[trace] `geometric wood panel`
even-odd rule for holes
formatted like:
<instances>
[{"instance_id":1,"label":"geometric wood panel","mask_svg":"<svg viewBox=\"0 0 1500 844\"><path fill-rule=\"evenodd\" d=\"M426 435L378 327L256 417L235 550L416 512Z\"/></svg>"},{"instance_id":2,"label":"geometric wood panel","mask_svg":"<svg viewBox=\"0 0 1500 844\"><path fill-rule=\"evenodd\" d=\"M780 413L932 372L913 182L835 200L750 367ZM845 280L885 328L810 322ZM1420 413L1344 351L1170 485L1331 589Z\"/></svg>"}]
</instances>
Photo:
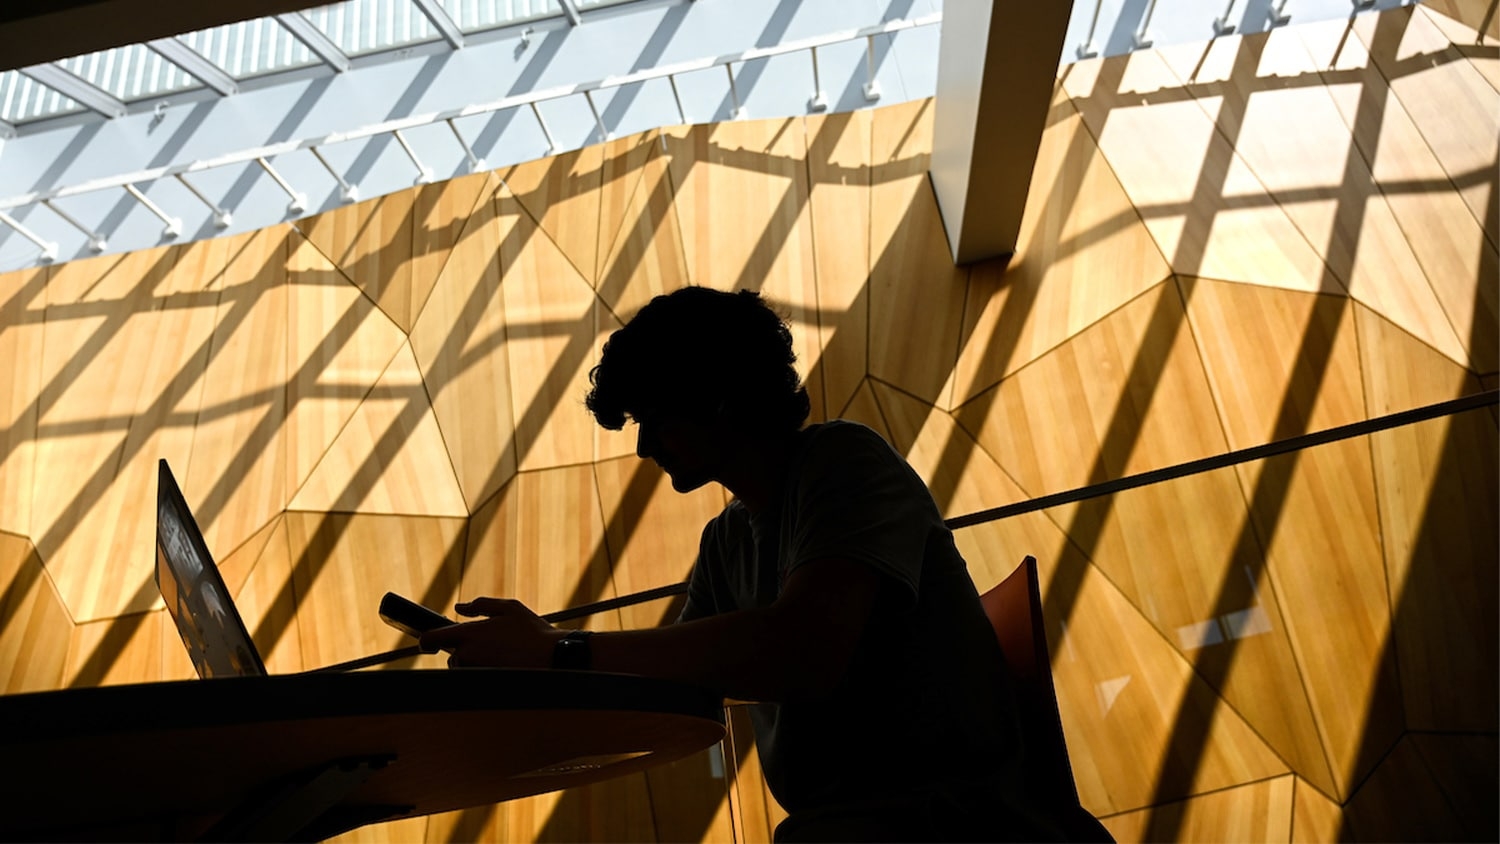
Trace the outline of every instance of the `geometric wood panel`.
<instances>
[{"instance_id":1,"label":"geometric wood panel","mask_svg":"<svg viewBox=\"0 0 1500 844\"><path fill-rule=\"evenodd\" d=\"M287 477L290 490L300 490L314 468L406 340L401 330L305 240L294 236L290 245L287 292L288 326L286 399Z\"/></svg>"},{"instance_id":2,"label":"geometric wood panel","mask_svg":"<svg viewBox=\"0 0 1500 844\"><path fill-rule=\"evenodd\" d=\"M1234 141L1216 126L1215 117L1232 129L1231 115L1221 115L1220 96L1192 97L1170 64L1191 66L1203 53L1203 44L1193 44L1071 64L1064 79L1065 87L1114 172L1175 273L1310 291L1342 292L1342 286L1326 276L1326 266L1234 150ZM1167 61L1174 51L1191 59ZM1220 39L1242 45L1243 39Z\"/></svg>"},{"instance_id":3,"label":"geometric wood panel","mask_svg":"<svg viewBox=\"0 0 1500 844\"><path fill-rule=\"evenodd\" d=\"M1428 768L1453 809L1463 830L1463 838L1475 841L1500 841L1494 797L1500 790L1497 772L1500 768L1500 742L1495 734L1466 735L1413 733L1406 737L1415 744Z\"/></svg>"},{"instance_id":4,"label":"geometric wood panel","mask_svg":"<svg viewBox=\"0 0 1500 844\"><path fill-rule=\"evenodd\" d=\"M807 117L806 121L809 191L817 291L817 328L821 350L819 366L810 369L809 380L820 382L825 407L813 406L812 421L836 417L858 388L866 372L867 336L869 305L871 183L876 174L871 161L872 119L870 110Z\"/></svg>"},{"instance_id":5,"label":"geometric wood panel","mask_svg":"<svg viewBox=\"0 0 1500 844\"><path fill-rule=\"evenodd\" d=\"M955 404L961 404L1090 325L1170 275L1164 258L1065 92L1059 87L1042 137L1014 259L983 261L972 268Z\"/></svg>"},{"instance_id":6,"label":"geometric wood panel","mask_svg":"<svg viewBox=\"0 0 1500 844\"><path fill-rule=\"evenodd\" d=\"M297 595L291 576L293 562L286 519L282 516L274 522L251 567L246 570L243 585L234 593L235 603L253 639L269 673L273 675L289 674L320 666L303 660ZM243 550L254 548L253 542Z\"/></svg>"},{"instance_id":7,"label":"geometric wood panel","mask_svg":"<svg viewBox=\"0 0 1500 844\"><path fill-rule=\"evenodd\" d=\"M413 321L413 300L412 283L415 201L417 189L413 188L374 198L298 221L295 226L318 251L397 325L407 330Z\"/></svg>"},{"instance_id":8,"label":"geometric wood panel","mask_svg":"<svg viewBox=\"0 0 1500 844\"><path fill-rule=\"evenodd\" d=\"M605 144L595 144L581 149L519 164L499 172L506 188L573 265L577 274L591 283L596 279Z\"/></svg>"},{"instance_id":9,"label":"geometric wood panel","mask_svg":"<svg viewBox=\"0 0 1500 844\"><path fill-rule=\"evenodd\" d=\"M1197 842L1290 842L1293 807L1294 777L1284 776L1190 798L1186 800L1104 818L1100 820L1118 842L1155 840L1147 835L1164 825L1176 833L1175 840Z\"/></svg>"},{"instance_id":10,"label":"geometric wood panel","mask_svg":"<svg viewBox=\"0 0 1500 844\"><path fill-rule=\"evenodd\" d=\"M1447 795L1434 777L1415 740L1415 734L1407 734L1387 753L1381 752L1378 757L1379 764L1353 795L1345 801L1340 839L1360 841L1436 841L1493 840L1470 838ZM1493 818L1493 790L1488 815Z\"/></svg>"},{"instance_id":11,"label":"geometric wood panel","mask_svg":"<svg viewBox=\"0 0 1500 844\"><path fill-rule=\"evenodd\" d=\"M518 474L471 518L460 596L463 601L483 596L514 598L540 615L616 596L610 578L610 566L593 467L581 465ZM584 618L582 626L591 629L620 629L618 610Z\"/></svg>"},{"instance_id":12,"label":"geometric wood panel","mask_svg":"<svg viewBox=\"0 0 1500 844\"><path fill-rule=\"evenodd\" d=\"M1322 739L1332 765L1337 796L1347 796L1374 761L1365 748L1387 746L1402 732L1403 720L1392 652L1386 647L1391 621L1369 444L1353 438L1235 467L1251 509L1255 531L1266 549L1267 567Z\"/></svg>"},{"instance_id":13,"label":"geometric wood panel","mask_svg":"<svg viewBox=\"0 0 1500 844\"><path fill-rule=\"evenodd\" d=\"M953 415L1030 496L1046 494L1225 452L1224 436L1175 284L1166 281L1076 335L998 385L957 410Z\"/></svg>"},{"instance_id":14,"label":"geometric wood panel","mask_svg":"<svg viewBox=\"0 0 1500 844\"><path fill-rule=\"evenodd\" d=\"M409 320L399 324L403 331L410 332L443 268L477 205L488 199L496 186L493 174L486 171L414 188L413 217L414 223L411 267Z\"/></svg>"},{"instance_id":15,"label":"geometric wood panel","mask_svg":"<svg viewBox=\"0 0 1500 844\"><path fill-rule=\"evenodd\" d=\"M605 163L605 183L601 214L607 215L601 227L601 238L612 228L616 230L600 250L601 266L595 287L602 302L622 321L632 316L652 298L689 284L689 274L678 224L668 163L660 141L653 135L637 178L615 177L616 172L634 167L642 152L637 148L608 157Z\"/></svg>"},{"instance_id":16,"label":"geometric wood panel","mask_svg":"<svg viewBox=\"0 0 1500 844\"><path fill-rule=\"evenodd\" d=\"M311 669L414 644L409 637L383 623L377 614L381 597L389 590L448 615L456 595L466 526L462 519L356 514L321 514L289 512L285 517L302 660ZM417 667L442 667L447 663L442 654L420 656ZM266 566L273 582L280 573ZM263 563L274 558L263 555Z\"/></svg>"},{"instance_id":17,"label":"geometric wood panel","mask_svg":"<svg viewBox=\"0 0 1500 844\"><path fill-rule=\"evenodd\" d=\"M1096 567L1085 566L1077 591L1075 610L1068 619L1047 618L1047 635L1053 651L1052 670L1058 693L1061 717L1083 806L1099 817L1288 773L1285 763L1192 671L1188 663L1150 625ZM1049 601L1055 565L1041 559L1044 607ZM1183 726L1199 740L1189 747L1169 747L1169 738ZM1157 782L1167 769L1178 773L1170 783Z\"/></svg>"},{"instance_id":18,"label":"geometric wood panel","mask_svg":"<svg viewBox=\"0 0 1500 844\"><path fill-rule=\"evenodd\" d=\"M1500 694L1491 679L1500 660L1500 628L1496 613L1500 584L1496 562L1500 557L1494 514L1500 511L1495 467L1500 464L1495 418L1483 409L1371 434L1392 608L1392 622L1408 729L1496 731L1500 710ZM1450 684L1462 679L1466 691L1456 694Z\"/></svg>"},{"instance_id":19,"label":"geometric wood panel","mask_svg":"<svg viewBox=\"0 0 1500 844\"><path fill-rule=\"evenodd\" d=\"M51 269L43 267L0 275L0 530L26 535L30 529L39 398L42 387L43 312L46 282Z\"/></svg>"},{"instance_id":20,"label":"geometric wood panel","mask_svg":"<svg viewBox=\"0 0 1500 844\"><path fill-rule=\"evenodd\" d=\"M500 242L512 234L513 218L502 228L497 218L495 201L478 202L411 332L411 344L467 506L471 513L515 472L514 424L510 402L510 367L506 357L504 309L500 299Z\"/></svg>"},{"instance_id":21,"label":"geometric wood panel","mask_svg":"<svg viewBox=\"0 0 1500 844\"><path fill-rule=\"evenodd\" d=\"M1365 419L1360 379L1360 362L1351 304L1346 298L1199 279L1184 279L1189 318L1224 424L1230 449L1241 449Z\"/></svg>"},{"instance_id":22,"label":"geometric wood panel","mask_svg":"<svg viewBox=\"0 0 1500 844\"><path fill-rule=\"evenodd\" d=\"M66 658L73 625L35 550L25 538L0 532L0 694L49 690L62 686Z\"/></svg>"},{"instance_id":23,"label":"geometric wood panel","mask_svg":"<svg viewBox=\"0 0 1500 844\"><path fill-rule=\"evenodd\" d=\"M1321 844L1339 840L1342 823L1342 806L1304 781L1299 779L1295 782L1291 840L1295 844Z\"/></svg>"},{"instance_id":24,"label":"geometric wood panel","mask_svg":"<svg viewBox=\"0 0 1500 844\"><path fill-rule=\"evenodd\" d=\"M287 507L294 510L357 512L466 517L467 510L409 344L403 342L388 366Z\"/></svg>"},{"instance_id":25,"label":"geometric wood panel","mask_svg":"<svg viewBox=\"0 0 1500 844\"><path fill-rule=\"evenodd\" d=\"M605 269L615 263L607 259L615 249L623 228L634 222L639 215L641 209L632 207L644 178L644 168L648 161L659 159L661 150L660 132L652 130L612 140L602 145L602 160L600 164L600 183L598 189L598 224L595 267L582 268L583 274L597 290L605 287ZM658 207L670 208L670 184L665 187L667 201ZM664 176L665 162L660 160L660 174ZM543 226L545 230L546 218L542 216Z\"/></svg>"},{"instance_id":26,"label":"geometric wood panel","mask_svg":"<svg viewBox=\"0 0 1500 844\"><path fill-rule=\"evenodd\" d=\"M934 193L927 176L931 156L934 103L928 98L878 110L873 117L871 161L883 171L871 189L869 373L941 409L951 409L969 269L954 266Z\"/></svg>"},{"instance_id":27,"label":"geometric wood panel","mask_svg":"<svg viewBox=\"0 0 1500 844\"><path fill-rule=\"evenodd\" d=\"M167 629L160 619L167 614L164 609L141 613L133 613L110 619L80 623L72 631L64 674L66 686L73 688L156 682L162 680L163 644Z\"/></svg>"},{"instance_id":28,"label":"geometric wood panel","mask_svg":"<svg viewBox=\"0 0 1500 844\"><path fill-rule=\"evenodd\" d=\"M1068 529L1072 539L1088 548L1091 561L1196 669L1198 674L1300 775L1330 794L1336 789L1283 619L1284 610L1265 574L1265 557L1247 521L1246 507L1232 470L1227 468L1115 494L1109 498L1049 509L1045 512Z\"/></svg>"}]
</instances>

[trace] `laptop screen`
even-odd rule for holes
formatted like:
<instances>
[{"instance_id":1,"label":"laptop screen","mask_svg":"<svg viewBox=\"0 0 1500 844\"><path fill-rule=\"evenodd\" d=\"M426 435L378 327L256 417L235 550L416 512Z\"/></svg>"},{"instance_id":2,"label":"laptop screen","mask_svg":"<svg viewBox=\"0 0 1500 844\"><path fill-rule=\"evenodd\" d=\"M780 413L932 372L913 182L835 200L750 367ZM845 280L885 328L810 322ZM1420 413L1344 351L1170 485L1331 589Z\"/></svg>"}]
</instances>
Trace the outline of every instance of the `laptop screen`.
<instances>
[{"instance_id":1,"label":"laptop screen","mask_svg":"<svg viewBox=\"0 0 1500 844\"><path fill-rule=\"evenodd\" d=\"M188 653L201 678L232 676L264 676L268 672L230 596L215 562L165 460L160 460L159 465L155 580Z\"/></svg>"}]
</instances>

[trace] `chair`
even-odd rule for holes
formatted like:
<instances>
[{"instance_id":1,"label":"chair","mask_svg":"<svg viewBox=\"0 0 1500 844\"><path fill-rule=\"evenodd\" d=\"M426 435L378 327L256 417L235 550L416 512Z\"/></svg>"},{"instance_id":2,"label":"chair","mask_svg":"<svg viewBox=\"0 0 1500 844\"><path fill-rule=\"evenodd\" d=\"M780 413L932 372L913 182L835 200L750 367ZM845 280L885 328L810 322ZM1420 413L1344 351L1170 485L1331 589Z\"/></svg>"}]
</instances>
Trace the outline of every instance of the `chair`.
<instances>
[{"instance_id":1,"label":"chair","mask_svg":"<svg viewBox=\"0 0 1500 844\"><path fill-rule=\"evenodd\" d=\"M1014 680L1016 698L1026 742L1028 766L1042 785L1044 794L1055 795L1057 815L1070 841L1113 841L1105 827L1081 806L1069 759L1050 668L1050 659L1042 610L1037 561L1029 554L1012 574L981 596L981 602L998 640L1004 658Z\"/></svg>"}]
</instances>

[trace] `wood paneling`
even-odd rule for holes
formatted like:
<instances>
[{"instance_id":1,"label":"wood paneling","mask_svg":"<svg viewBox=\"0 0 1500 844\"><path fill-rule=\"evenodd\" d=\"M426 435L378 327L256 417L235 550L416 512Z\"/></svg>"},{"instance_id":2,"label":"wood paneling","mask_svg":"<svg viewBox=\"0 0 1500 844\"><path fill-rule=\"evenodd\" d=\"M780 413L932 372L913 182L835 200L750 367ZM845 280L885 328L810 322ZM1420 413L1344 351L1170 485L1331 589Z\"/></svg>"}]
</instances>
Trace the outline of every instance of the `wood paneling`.
<instances>
[{"instance_id":1,"label":"wood paneling","mask_svg":"<svg viewBox=\"0 0 1500 844\"><path fill-rule=\"evenodd\" d=\"M1063 83L1115 174L1176 273L1312 291L1339 286L1325 277L1325 266L1281 209L1267 196L1265 188L1233 150L1233 143L1169 68L1161 53L1176 50L1195 56L1202 54L1203 45L1188 45L1157 51L1137 51L1126 56L1081 61L1071 65Z\"/></svg>"},{"instance_id":2,"label":"wood paneling","mask_svg":"<svg viewBox=\"0 0 1500 844\"><path fill-rule=\"evenodd\" d=\"M840 114L810 116L806 119L808 164L817 300L816 326L821 350L819 365L809 374L812 380L822 379L817 393L823 395L825 407L812 409L814 418L835 418L852 398L866 372L870 261L872 111L859 111Z\"/></svg>"},{"instance_id":3,"label":"wood paneling","mask_svg":"<svg viewBox=\"0 0 1500 844\"><path fill-rule=\"evenodd\" d=\"M592 284L596 278L600 233L602 171L606 148L601 144L513 166L501 171L501 178L512 195L573 265L575 273Z\"/></svg>"},{"instance_id":4,"label":"wood paneling","mask_svg":"<svg viewBox=\"0 0 1500 844\"><path fill-rule=\"evenodd\" d=\"M1379 765L1354 795L1345 801L1340 839L1360 841L1450 841L1469 840L1462 823L1422 757L1412 734L1407 734L1386 754L1383 747L1374 751L1382 756ZM1491 810L1488 814L1493 815L1493 792L1490 793Z\"/></svg>"},{"instance_id":5,"label":"wood paneling","mask_svg":"<svg viewBox=\"0 0 1500 844\"><path fill-rule=\"evenodd\" d=\"M50 272L48 267L0 274L0 440L0 529L24 535L30 531L39 401L42 387L43 316L45 307L45 285Z\"/></svg>"},{"instance_id":6,"label":"wood paneling","mask_svg":"<svg viewBox=\"0 0 1500 844\"><path fill-rule=\"evenodd\" d=\"M1346 37L1344 21L1329 21L1298 27L1295 31L1319 68L1325 68L1326 90L1336 104L1387 203L1467 355L1467 361L1480 372L1493 371L1500 358L1497 342L1497 263L1493 232L1488 239L1401 101L1397 99L1358 37ZM1404 327L1412 325L1413 315L1401 314L1400 297L1384 300L1358 297ZM1387 33L1393 24L1384 22L1378 32Z\"/></svg>"},{"instance_id":7,"label":"wood paneling","mask_svg":"<svg viewBox=\"0 0 1500 844\"><path fill-rule=\"evenodd\" d=\"M328 664L303 659L301 625L298 614L299 599L292 576L293 558L286 518L277 519L253 567L248 572L243 586L234 592L235 603L269 672L274 675L294 673ZM374 612L370 606L349 607L361 615ZM385 586L383 582L376 582L375 587Z\"/></svg>"},{"instance_id":8,"label":"wood paneling","mask_svg":"<svg viewBox=\"0 0 1500 844\"><path fill-rule=\"evenodd\" d=\"M889 424L890 441L927 484L943 517L953 517L1024 500L1027 496L948 414L879 381L870 380L871 386L884 418Z\"/></svg>"},{"instance_id":9,"label":"wood paneling","mask_svg":"<svg viewBox=\"0 0 1500 844\"><path fill-rule=\"evenodd\" d=\"M516 422L515 446L521 471L591 462L594 454L594 421L579 406L588 386L588 372L595 361L594 291L551 241L538 233L535 226L503 188L497 195L497 213L514 232L500 244L501 296L505 322L506 355L510 368L509 384Z\"/></svg>"},{"instance_id":10,"label":"wood paneling","mask_svg":"<svg viewBox=\"0 0 1500 844\"><path fill-rule=\"evenodd\" d=\"M1066 94L1059 87L1039 148L1015 257L977 263L971 270L955 403L961 404L1102 318L1169 275L1166 261Z\"/></svg>"},{"instance_id":11,"label":"wood paneling","mask_svg":"<svg viewBox=\"0 0 1500 844\"><path fill-rule=\"evenodd\" d=\"M596 289L601 287L609 263L606 259L612 251L623 228L637 217L639 213L631 214L632 207L641 184L647 163L659 158L662 147L659 130L653 130L609 141L603 145L599 191L599 208L597 238L597 265L584 275ZM665 189L670 196L670 186Z\"/></svg>"},{"instance_id":12,"label":"wood paneling","mask_svg":"<svg viewBox=\"0 0 1500 844\"><path fill-rule=\"evenodd\" d=\"M1426 0L1420 8L1456 42L1467 45L1480 44L1492 45L1500 39L1500 15L1490 8L1494 4L1489 0ZM1461 30L1450 28L1455 23L1463 25ZM1439 21L1439 16L1445 20ZM1483 34L1479 32L1482 26Z\"/></svg>"},{"instance_id":13,"label":"wood paneling","mask_svg":"<svg viewBox=\"0 0 1500 844\"><path fill-rule=\"evenodd\" d=\"M413 644L410 638L383 623L378 616L379 600L389 590L449 615L457 591L466 527L462 519L373 515L321 514L290 512L285 517L291 562L290 574L296 595L296 616L302 660L309 667L319 667ZM420 657L414 667L443 667L446 663L440 654ZM275 566L265 565L266 589L282 589ZM264 614L279 611L280 606L261 604ZM274 557L264 555L257 572Z\"/></svg>"},{"instance_id":14,"label":"wood paneling","mask_svg":"<svg viewBox=\"0 0 1500 844\"><path fill-rule=\"evenodd\" d=\"M393 359L288 506L295 510L328 511L465 517L469 515L410 346L402 342Z\"/></svg>"},{"instance_id":15,"label":"wood paneling","mask_svg":"<svg viewBox=\"0 0 1500 844\"><path fill-rule=\"evenodd\" d=\"M1408 7L1390 14L1358 17L1353 28L1449 177L1453 179L1476 220L1486 221L1496 197L1497 140L1500 136L1500 93L1462 56L1427 16Z\"/></svg>"},{"instance_id":16,"label":"wood paneling","mask_svg":"<svg viewBox=\"0 0 1500 844\"><path fill-rule=\"evenodd\" d=\"M1375 417L1434 404L1482 391L1480 380L1470 372L1448 360L1369 309L1357 305L1355 312L1355 323L1359 339L1359 355L1368 417Z\"/></svg>"},{"instance_id":17,"label":"wood paneling","mask_svg":"<svg viewBox=\"0 0 1500 844\"><path fill-rule=\"evenodd\" d=\"M967 564L970 577L981 595L1015 571L1025 555L1055 561L1059 569L1073 572L1082 571L1089 565L1088 560L1057 524L1043 511L966 527L954 532L955 543ZM1082 764L1081 760L1074 758L1074 765Z\"/></svg>"},{"instance_id":18,"label":"wood paneling","mask_svg":"<svg viewBox=\"0 0 1500 844\"><path fill-rule=\"evenodd\" d=\"M615 593L625 595L687 580L696 559L703 529L724 507L718 486L712 483L685 495L676 492L655 462L629 457L597 463L594 467L603 514ZM619 610L625 629L652 627L675 621L675 616L663 618L664 608L658 601Z\"/></svg>"},{"instance_id":19,"label":"wood paneling","mask_svg":"<svg viewBox=\"0 0 1500 844\"><path fill-rule=\"evenodd\" d=\"M1400 696L1391 652L1385 646L1391 627L1370 451L1366 442L1354 438L1235 467L1249 501L1255 531L1266 547L1271 586L1280 602L1283 617L1327 754L1331 758L1338 795L1346 796L1374 761L1361 746L1392 741L1403 728Z\"/></svg>"},{"instance_id":20,"label":"wood paneling","mask_svg":"<svg viewBox=\"0 0 1500 844\"><path fill-rule=\"evenodd\" d=\"M653 796L647 787L645 774L636 774L580 788L540 795L430 818L426 832L428 841L515 842L579 842L583 841L640 842L664 840L657 834L653 816Z\"/></svg>"},{"instance_id":21,"label":"wood paneling","mask_svg":"<svg viewBox=\"0 0 1500 844\"><path fill-rule=\"evenodd\" d=\"M860 385L848 404L837 416L843 418L859 422L876 431L888 442L892 442L892 436L881 409L874 395L873 382L867 377Z\"/></svg>"},{"instance_id":22,"label":"wood paneling","mask_svg":"<svg viewBox=\"0 0 1500 844\"><path fill-rule=\"evenodd\" d=\"M1225 452L1224 438L1176 287L1169 282L1154 288L996 386L994 396L986 394L955 411L954 416L1032 497Z\"/></svg>"},{"instance_id":23,"label":"wood paneling","mask_svg":"<svg viewBox=\"0 0 1500 844\"><path fill-rule=\"evenodd\" d=\"M1231 449L1240 449L1365 419L1358 348L1352 305L1346 298L1195 279L1182 279L1191 325Z\"/></svg>"},{"instance_id":24,"label":"wood paneling","mask_svg":"<svg viewBox=\"0 0 1500 844\"><path fill-rule=\"evenodd\" d=\"M1150 841L1149 833L1160 824L1173 829L1177 840L1195 842L1290 842L1292 826L1294 777L1285 776L1190 798L1183 801L1100 819L1117 842Z\"/></svg>"},{"instance_id":25,"label":"wood paneling","mask_svg":"<svg viewBox=\"0 0 1500 844\"><path fill-rule=\"evenodd\" d=\"M490 172L480 172L434 184L420 186L415 189L412 212L414 223L410 280L409 321L401 324L402 329L409 332L420 314L449 257L450 253L457 245L476 206L489 200L498 183Z\"/></svg>"},{"instance_id":26,"label":"wood paneling","mask_svg":"<svg viewBox=\"0 0 1500 844\"><path fill-rule=\"evenodd\" d=\"M1246 503L1230 468L1115 494L1110 498L1050 509L1046 512L1089 550L1091 560L1174 648L1194 664L1198 674L1300 775L1327 791L1335 789L1332 775L1283 621L1283 608L1266 580L1264 552L1247 522Z\"/></svg>"},{"instance_id":27,"label":"wood paneling","mask_svg":"<svg viewBox=\"0 0 1500 844\"><path fill-rule=\"evenodd\" d=\"M1052 669L1075 778L1083 805L1098 817L1287 773L1286 766L1227 705L1193 673L1192 669L1098 570L1089 565L1080 575L1070 618L1047 617L1047 634L1052 653ZM1052 593L1055 563L1041 559L1044 607ZM1183 726L1200 739L1190 746L1168 747L1168 738ZM1173 782L1158 782L1166 765L1187 775Z\"/></svg>"},{"instance_id":28,"label":"wood paneling","mask_svg":"<svg viewBox=\"0 0 1500 844\"><path fill-rule=\"evenodd\" d=\"M610 565L593 468L585 465L518 474L502 491L472 516L461 591L463 601L483 596L519 599L539 615L615 596L610 579ZM593 629L619 629L619 612L609 612L588 618L583 626Z\"/></svg>"},{"instance_id":29,"label":"wood paneling","mask_svg":"<svg viewBox=\"0 0 1500 844\"><path fill-rule=\"evenodd\" d=\"M287 482L291 491L299 490L405 342L402 331L304 239L295 236L290 239L287 284L288 327L286 400Z\"/></svg>"},{"instance_id":30,"label":"wood paneling","mask_svg":"<svg viewBox=\"0 0 1500 844\"><path fill-rule=\"evenodd\" d=\"M467 505L471 513L515 473L514 425L503 306L500 299L500 245L502 240L517 236L515 215L501 219L492 200L478 204L410 335L412 346Z\"/></svg>"},{"instance_id":31,"label":"wood paneling","mask_svg":"<svg viewBox=\"0 0 1500 844\"><path fill-rule=\"evenodd\" d=\"M1374 459L1387 574L1391 591L1393 635L1408 728L1496 731L1500 702L1493 678L1500 656L1500 628L1497 624L1497 595L1500 591L1495 562L1500 556L1493 515L1500 510L1495 467L1500 464L1494 417L1483 409L1377 433L1369 438Z\"/></svg>"},{"instance_id":32,"label":"wood paneling","mask_svg":"<svg viewBox=\"0 0 1500 844\"><path fill-rule=\"evenodd\" d=\"M927 99L882 109L874 114L872 130L872 172L870 234L869 373L942 409L950 409L968 276L967 268L955 268L927 172L931 157L933 100Z\"/></svg>"},{"instance_id":33,"label":"wood paneling","mask_svg":"<svg viewBox=\"0 0 1500 844\"><path fill-rule=\"evenodd\" d=\"M42 562L29 540L0 532L0 610L0 694L50 690L62 686L69 642L74 627L60 597L44 571Z\"/></svg>"},{"instance_id":34,"label":"wood paneling","mask_svg":"<svg viewBox=\"0 0 1500 844\"><path fill-rule=\"evenodd\" d=\"M1342 823L1342 806L1300 779L1296 779L1294 790L1294 803L1291 840L1297 844L1320 844L1339 840L1339 834Z\"/></svg>"},{"instance_id":35,"label":"wood paneling","mask_svg":"<svg viewBox=\"0 0 1500 844\"><path fill-rule=\"evenodd\" d=\"M1176 50L1163 53L1181 79L1194 78L1189 87L1206 107L1233 115L1238 121L1229 129L1236 151L1265 186L1271 199L1288 215L1350 295L1384 313L1456 361L1466 361L1467 353L1446 317L1396 219L1373 180L1367 164L1333 98L1324 85L1275 86L1276 78L1318 79L1318 68L1296 32L1279 28L1267 34L1248 36L1259 56L1256 65L1236 61L1237 54L1250 48L1231 39L1215 39L1204 54L1192 56ZM1357 98L1350 122L1360 126L1381 121L1382 91L1373 89Z\"/></svg>"},{"instance_id":36,"label":"wood paneling","mask_svg":"<svg viewBox=\"0 0 1500 844\"><path fill-rule=\"evenodd\" d=\"M1479 841L1500 840L1494 797L1500 789L1497 773L1500 768L1500 743L1494 733L1457 735L1412 733L1406 739L1413 742L1456 815L1466 840Z\"/></svg>"},{"instance_id":37,"label":"wood paneling","mask_svg":"<svg viewBox=\"0 0 1500 844\"><path fill-rule=\"evenodd\" d=\"M763 775L750 717L744 706L726 706L726 725L728 734L720 746L726 753L726 766L732 779L729 789L729 807L734 816L736 841L755 842L772 841L775 827L788 816L770 792Z\"/></svg>"},{"instance_id":38,"label":"wood paneling","mask_svg":"<svg viewBox=\"0 0 1500 844\"><path fill-rule=\"evenodd\" d=\"M296 228L397 325L409 330L414 317L412 282L416 188L370 199L296 222Z\"/></svg>"},{"instance_id":39,"label":"wood paneling","mask_svg":"<svg viewBox=\"0 0 1500 844\"><path fill-rule=\"evenodd\" d=\"M164 609L141 613L132 613L109 619L80 623L73 629L67 652L67 663L64 673L65 685L76 688L154 682L161 681L163 644L166 629L160 618L167 613Z\"/></svg>"},{"instance_id":40,"label":"wood paneling","mask_svg":"<svg viewBox=\"0 0 1500 844\"><path fill-rule=\"evenodd\" d=\"M639 178L632 179L627 175L614 175L621 170L630 171L639 149L606 160L606 180L601 212L606 221L614 220L615 233L607 246L601 245L601 265L596 289L600 298L620 320L627 320L654 296L670 292L689 283L689 273L678 223L667 157L661 150L661 141L649 143L646 160L639 165ZM621 204L620 219L613 218L615 204ZM612 227L601 224L601 237Z\"/></svg>"}]
</instances>

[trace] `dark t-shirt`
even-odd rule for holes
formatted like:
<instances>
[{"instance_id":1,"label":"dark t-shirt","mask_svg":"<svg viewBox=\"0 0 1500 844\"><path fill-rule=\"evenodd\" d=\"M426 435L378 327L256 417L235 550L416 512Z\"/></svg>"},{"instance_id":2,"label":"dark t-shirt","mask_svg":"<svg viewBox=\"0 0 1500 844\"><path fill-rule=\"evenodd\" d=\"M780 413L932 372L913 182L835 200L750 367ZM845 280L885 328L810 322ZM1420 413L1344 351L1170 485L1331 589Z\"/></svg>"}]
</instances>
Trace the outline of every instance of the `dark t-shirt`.
<instances>
[{"instance_id":1,"label":"dark t-shirt","mask_svg":"<svg viewBox=\"0 0 1500 844\"><path fill-rule=\"evenodd\" d=\"M999 649L967 570L924 482L878 434L855 422L834 421L806 428L798 436L780 504L754 516L736 500L705 528L682 620L771 605L788 576L800 566L820 558L837 557L868 565L882 576L883 585L872 620L859 641L850 666L832 694L821 700L754 705L751 713L763 768L773 794L790 815L853 803L890 804L916 796L941 805L944 817L968 811L998 820L1003 837L1038 839L1049 836L1033 827L1022 791L1021 743L1010 685Z\"/></svg>"}]
</instances>

